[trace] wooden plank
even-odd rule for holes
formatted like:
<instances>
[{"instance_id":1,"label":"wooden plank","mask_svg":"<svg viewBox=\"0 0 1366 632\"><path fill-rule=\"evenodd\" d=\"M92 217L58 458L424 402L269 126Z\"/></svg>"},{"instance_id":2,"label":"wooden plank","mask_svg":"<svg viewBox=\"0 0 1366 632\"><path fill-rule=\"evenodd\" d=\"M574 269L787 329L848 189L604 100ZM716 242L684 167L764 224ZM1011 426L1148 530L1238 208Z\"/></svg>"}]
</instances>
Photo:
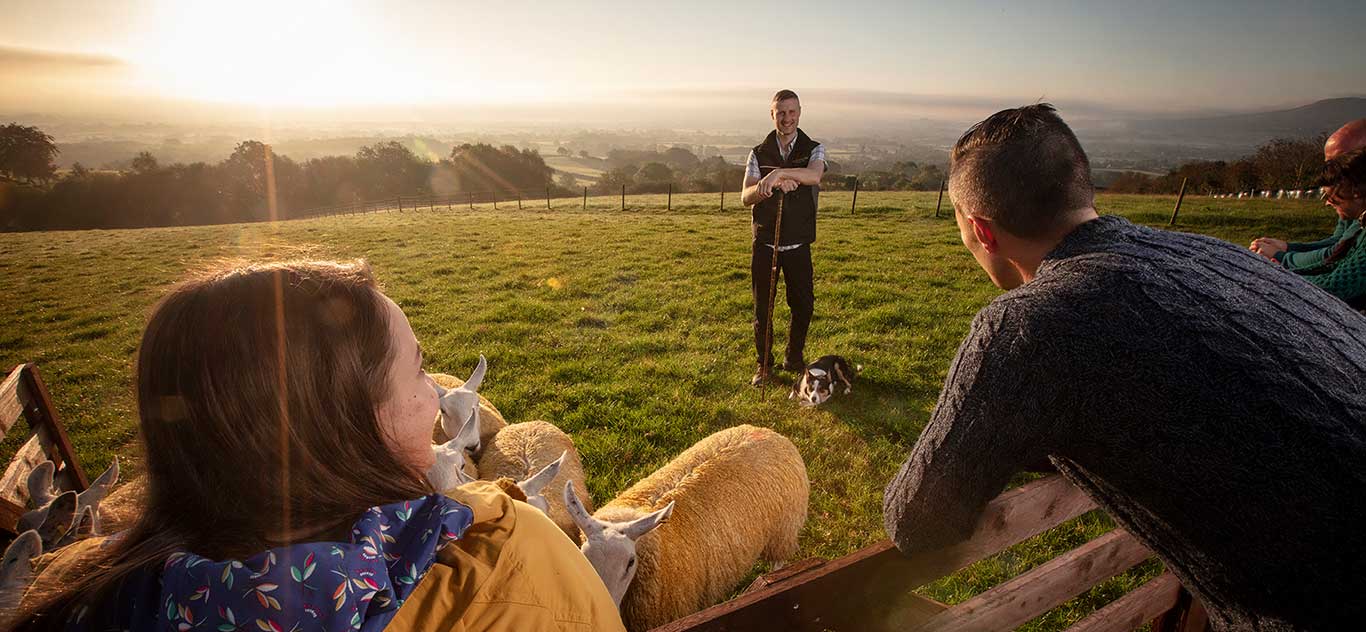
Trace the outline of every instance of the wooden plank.
<instances>
[{"instance_id":1,"label":"wooden plank","mask_svg":"<svg viewBox=\"0 0 1366 632\"><path fill-rule=\"evenodd\" d=\"M848 629L885 630L904 629L938 610L933 602L913 593L913 589L1096 508L1093 502L1080 490L1056 474L1003 493L988 504L972 533L962 543L907 559L886 540L778 582L768 588L748 592L736 598L658 628L660 632L787 629Z\"/></svg>"},{"instance_id":2,"label":"wooden plank","mask_svg":"<svg viewBox=\"0 0 1366 632\"><path fill-rule=\"evenodd\" d=\"M21 385L21 376L24 366L20 365L14 369L0 385L0 437L5 436L23 412L24 408L23 402L24 398L20 391Z\"/></svg>"},{"instance_id":3,"label":"wooden plank","mask_svg":"<svg viewBox=\"0 0 1366 632\"><path fill-rule=\"evenodd\" d=\"M825 564L826 560L822 558L809 558L789 565L781 569L759 576L748 586L744 592L748 592L769 587Z\"/></svg>"},{"instance_id":4,"label":"wooden plank","mask_svg":"<svg viewBox=\"0 0 1366 632\"><path fill-rule=\"evenodd\" d=\"M30 498L27 485L28 476L36 466L47 459L39 437L35 434L20 448L7 466L3 475L0 479L0 500L7 501L21 507L28 507Z\"/></svg>"},{"instance_id":5,"label":"wooden plank","mask_svg":"<svg viewBox=\"0 0 1366 632\"><path fill-rule=\"evenodd\" d=\"M0 500L0 533L12 537L18 535L16 531L18 522L26 508L15 504L8 501Z\"/></svg>"},{"instance_id":6,"label":"wooden plank","mask_svg":"<svg viewBox=\"0 0 1366 632\"><path fill-rule=\"evenodd\" d=\"M1067 632L1127 632L1135 629L1167 612L1178 604L1182 588L1178 579L1169 572L1165 572L1095 612L1067 629Z\"/></svg>"},{"instance_id":7,"label":"wooden plank","mask_svg":"<svg viewBox=\"0 0 1366 632\"><path fill-rule=\"evenodd\" d=\"M1130 568L1151 556L1151 552L1124 529L1116 529L1073 550L949 609L916 628L916 632L960 632L978 630L1005 630L1014 628L1084 592L1095 584Z\"/></svg>"},{"instance_id":8,"label":"wooden plank","mask_svg":"<svg viewBox=\"0 0 1366 632\"><path fill-rule=\"evenodd\" d=\"M80 465L63 425L50 397L36 365L26 364L21 378L33 399L33 406L28 407L25 412L31 426L44 442L50 444L49 456L54 462L67 465L59 469L57 480L60 488L74 490L78 492L86 490L89 486L89 481Z\"/></svg>"}]
</instances>

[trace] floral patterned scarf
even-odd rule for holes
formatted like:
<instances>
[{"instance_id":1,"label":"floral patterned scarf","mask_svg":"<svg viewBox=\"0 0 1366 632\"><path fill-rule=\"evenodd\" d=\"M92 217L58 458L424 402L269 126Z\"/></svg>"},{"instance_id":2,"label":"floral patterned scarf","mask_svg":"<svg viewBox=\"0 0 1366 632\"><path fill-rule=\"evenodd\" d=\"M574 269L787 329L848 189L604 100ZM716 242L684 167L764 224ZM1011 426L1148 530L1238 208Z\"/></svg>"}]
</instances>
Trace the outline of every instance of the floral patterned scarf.
<instances>
[{"instance_id":1,"label":"floral patterned scarf","mask_svg":"<svg viewBox=\"0 0 1366 632\"><path fill-rule=\"evenodd\" d=\"M92 626L79 611L67 629L134 630L225 632L368 632L382 630L433 565L438 551L451 541L460 538L473 521L471 508L436 493L416 500L370 508L352 528L349 543L319 542L272 549L244 560L212 561L191 553L178 553L168 558L159 577L151 572L129 578L118 593L111 622Z\"/></svg>"}]
</instances>

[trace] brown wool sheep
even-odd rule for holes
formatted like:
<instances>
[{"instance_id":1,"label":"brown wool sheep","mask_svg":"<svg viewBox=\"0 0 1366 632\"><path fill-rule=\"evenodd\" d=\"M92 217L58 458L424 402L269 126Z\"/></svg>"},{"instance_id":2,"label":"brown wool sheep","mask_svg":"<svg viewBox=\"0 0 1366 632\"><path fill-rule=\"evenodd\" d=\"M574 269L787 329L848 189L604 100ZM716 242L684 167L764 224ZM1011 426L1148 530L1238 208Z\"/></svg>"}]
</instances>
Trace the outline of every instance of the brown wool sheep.
<instances>
[{"instance_id":1,"label":"brown wool sheep","mask_svg":"<svg viewBox=\"0 0 1366 632\"><path fill-rule=\"evenodd\" d=\"M498 432L484 447L478 461L478 471L481 478L491 480L506 477L521 482L526 482L548 465L563 457L557 473L548 481L536 481L536 490L523 488L531 504L538 506L577 544L579 540L579 529L565 508L561 492L567 482L572 482L577 493L591 508L591 500L587 492L585 473L578 454L570 437L554 425L543 420L508 425ZM548 495L540 494L541 489L552 490Z\"/></svg>"},{"instance_id":2,"label":"brown wool sheep","mask_svg":"<svg viewBox=\"0 0 1366 632\"><path fill-rule=\"evenodd\" d=\"M744 425L715 433L702 440L589 516L569 487L565 491L566 506L585 534L582 549L620 605L623 620L629 630L644 631L716 604L733 591L759 559L782 563L798 551L798 534L806 520L809 488L805 464L792 442L772 430Z\"/></svg>"}]
</instances>

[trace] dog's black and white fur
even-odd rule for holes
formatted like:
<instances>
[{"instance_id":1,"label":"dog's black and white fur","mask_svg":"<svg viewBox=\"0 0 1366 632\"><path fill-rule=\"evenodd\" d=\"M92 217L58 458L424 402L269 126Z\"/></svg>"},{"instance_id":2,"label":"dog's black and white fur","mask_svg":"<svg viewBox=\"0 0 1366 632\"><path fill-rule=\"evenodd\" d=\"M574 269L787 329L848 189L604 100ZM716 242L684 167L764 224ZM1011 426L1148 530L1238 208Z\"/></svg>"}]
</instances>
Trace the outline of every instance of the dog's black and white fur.
<instances>
[{"instance_id":1,"label":"dog's black and white fur","mask_svg":"<svg viewBox=\"0 0 1366 632\"><path fill-rule=\"evenodd\" d=\"M843 394L851 394L853 378L862 367L852 367L843 357L836 355L826 355L807 365L802 375L794 385L788 399L796 399L801 406L816 406L825 402L833 396L837 389L842 389Z\"/></svg>"}]
</instances>

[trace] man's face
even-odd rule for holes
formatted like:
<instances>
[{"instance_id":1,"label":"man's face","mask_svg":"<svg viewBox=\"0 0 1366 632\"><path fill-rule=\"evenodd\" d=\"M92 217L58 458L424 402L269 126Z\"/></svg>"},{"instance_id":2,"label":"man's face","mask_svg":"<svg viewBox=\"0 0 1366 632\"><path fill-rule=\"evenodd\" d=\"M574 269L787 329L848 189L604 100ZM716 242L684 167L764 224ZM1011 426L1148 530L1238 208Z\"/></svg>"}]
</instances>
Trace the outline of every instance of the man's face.
<instances>
[{"instance_id":1,"label":"man's face","mask_svg":"<svg viewBox=\"0 0 1366 632\"><path fill-rule=\"evenodd\" d=\"M771 115L775 123L775 127L780 135L789 136L796 133L801 112L799 100L795 99L786 99L773 104L771 111Z\"/></svg>"}]
</instances>

